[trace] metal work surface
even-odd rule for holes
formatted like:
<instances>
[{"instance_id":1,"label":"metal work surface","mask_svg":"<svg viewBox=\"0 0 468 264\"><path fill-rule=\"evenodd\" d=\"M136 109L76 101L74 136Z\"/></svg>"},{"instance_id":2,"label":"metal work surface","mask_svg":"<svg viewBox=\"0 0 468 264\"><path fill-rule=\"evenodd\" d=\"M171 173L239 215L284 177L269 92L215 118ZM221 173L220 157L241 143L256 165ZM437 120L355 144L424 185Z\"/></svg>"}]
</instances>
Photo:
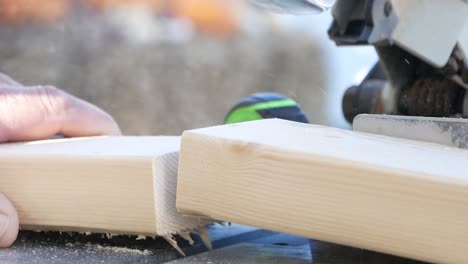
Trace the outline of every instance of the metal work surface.
<instances>
[{"instance_id":1,"label":"metal work surface","mask_svg":"<svg viewBox=\"0 0 468 264\"><path fill-rule=\"evenodd\" d=\"M189 257L184 259L162 239L136 240L136 237L127 237L119 236L110 238L100 235L84 235L65 233L48 233L22 232L18 240L12 248L0 250L0 264L49 264L61 263L80 264L109 263L113 264L140 263L162 263L179 260L173 263L292 263L365 264L369 263L390 264L396 263L403 264L416 264L420 262L368 251L316 241L311 241L307 239L239 225L225 226L215 225L209 230L213 241L214 252L206 253L206 249L196 237L194 246L190 246L182 241L178 241Z\"/></svg>"},{"instance_id":2,"label":"metal work surface","mask_svg":"<svg viewBox=\"0 0 468 264\"><path fill-rule=\"evenodd\" d=\"M298 247L286 246L272 245L250 244L246 243L199 254L194 256L173 261L169 264L187 264L210 263L235 263L244 264L267 263L301 264L311 263L312 257L311 259L310 248L307 246Z\"/></svg>"},{"instance_id":3,"label":"metal work surface","mask_svg":"<svg viewBox=\"0 0 468 264\"><path fill-rule=\"evenodd\" d=\"M353 124L353 130L362 132L408 139L435 143L458 148L468 148L468 120L459 118L439 118L433 117L381 115L370 115L365 114L355 117Z\"/></svg>"}]
</instances>

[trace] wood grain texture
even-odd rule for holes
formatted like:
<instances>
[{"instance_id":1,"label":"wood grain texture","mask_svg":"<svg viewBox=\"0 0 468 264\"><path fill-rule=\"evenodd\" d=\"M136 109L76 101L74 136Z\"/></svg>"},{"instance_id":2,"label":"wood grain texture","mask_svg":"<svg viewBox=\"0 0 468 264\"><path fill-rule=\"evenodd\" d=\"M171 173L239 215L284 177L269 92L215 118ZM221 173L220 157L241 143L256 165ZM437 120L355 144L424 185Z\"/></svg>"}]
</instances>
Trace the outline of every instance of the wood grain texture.
<instances>
[{"instance_id":1,"label":"wood grain texture","mask_svg":"<svg viewBox=\"0 0 468 264\"><path fill-rule=\"evenodd\" d=\"M105 232L122 234L155 235L166 235L195 226L198 220L185 219L175 214L175 193L177 170L179 143L179 137L92 137L91 138L61 139L0 145L0 191L6 194L12 201L19 213L21 228L26 229ZM159 228L157 221L170 221L174 225ZM154 191L156 182L162 182L167 185L158 186L158 192ZM165 200L174 200L171 207ZM166 211L156 209L163 206Z\"/></svg>"},{"instance_id":2,"label":"wood grain texture","mask_svg":"<svg viewBox=\"0 0 468 264\"><path fill-rule=\"evenodd\" d=\"M468 152L435 144L393 138L337 129L278 120L259 121L188 131L183 134L180 160L177 199L177 208L182 212L207 216L217 219L373 250L426 261L448 263L466 263L466 253L468 249Z\"/></svg>"}]
</instances>

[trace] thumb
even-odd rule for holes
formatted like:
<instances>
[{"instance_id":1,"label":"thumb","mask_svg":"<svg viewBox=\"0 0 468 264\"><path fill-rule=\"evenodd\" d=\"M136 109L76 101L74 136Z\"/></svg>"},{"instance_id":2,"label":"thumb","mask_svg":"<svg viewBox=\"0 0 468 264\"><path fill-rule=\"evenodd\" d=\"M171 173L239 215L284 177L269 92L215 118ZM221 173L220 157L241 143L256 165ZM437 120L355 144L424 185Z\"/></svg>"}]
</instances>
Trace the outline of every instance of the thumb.
<instances>
[{"instance_id":1,"label":"thumb","mask_svg":"<svg viewBox=\"0 0 468 264\"><path fill-rule=\"evenodd\" d=\"M0 248L10 247L16 239L18 234L19 226L19 222L17 213L15 209L11 203L4 195L0 193Z\"/></svg>"}]
</instances>

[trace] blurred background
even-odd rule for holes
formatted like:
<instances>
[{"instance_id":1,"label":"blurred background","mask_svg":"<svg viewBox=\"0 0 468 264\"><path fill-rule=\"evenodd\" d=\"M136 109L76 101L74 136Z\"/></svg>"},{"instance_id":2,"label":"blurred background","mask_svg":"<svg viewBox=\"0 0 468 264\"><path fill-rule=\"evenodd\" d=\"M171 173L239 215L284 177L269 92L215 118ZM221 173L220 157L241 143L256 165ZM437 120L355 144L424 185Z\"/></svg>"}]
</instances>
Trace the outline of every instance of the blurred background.
<instances>
[{"instance_id":1,"label":"blurred background","mask_svg":"<svg viewBox=\"0 0 468 264\"><path fill-rule=\"evenodd\" d=\"M54 85L101 107L115 117L125 134L180 134L183 130L220 124L232 106L242 98L254 92L271 91L281 93L298 101L312 123L349 128L341 112L341 99L346 88L361 81L378 58L371 47L338 48L328 39L327 30L332 20L330 12L309 16L297 16L273 14L259 9L247 1L235 0L0 0L0 70L27 85L42 84Z\"/></svg>"}]
</instances>

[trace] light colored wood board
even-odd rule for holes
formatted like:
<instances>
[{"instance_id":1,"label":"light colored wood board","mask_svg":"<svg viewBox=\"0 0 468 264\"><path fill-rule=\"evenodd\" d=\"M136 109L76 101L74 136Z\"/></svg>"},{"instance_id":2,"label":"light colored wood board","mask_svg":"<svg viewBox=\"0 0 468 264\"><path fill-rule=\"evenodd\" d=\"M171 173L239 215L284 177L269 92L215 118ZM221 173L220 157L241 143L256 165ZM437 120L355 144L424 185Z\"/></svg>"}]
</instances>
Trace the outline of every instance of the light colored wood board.
<instances>
[{"instance_id":1,"label":"light colored wood board","mask_svg":"<svg viewBox=\"0 0 468 264\"><path fill-rule=\"evenodd\" d=\"M36 141L20 143L12 143L0 145L0 157L16 155L23 156L30 154L34 156L40 155L41 157L49 155L57 156L86 157L146 157L152 157L165 154L171 152L178 151L179 147L179 137L162 136L99 136L97 137L88 137L68 138Z\"/></svg>"},{"instance_id":2,"label":"light colored wood board","mask_svg":"<svg viewBox=\"0 0 468 264\"><path fill-rule=\"evenodd\" d=\"M175 196L176 181L162 181L173 186L160 186L159 191L155 193L155 182L165 178L176 178L178 158L179 137L90 137L92 138L62 139L0 145L0 191L6 194L12 201L18 211L21 225L23 229L106 232L110 233L155 235L161 233L174 233L180 228L186 230L185 226L177 225L192 222L184 219L181 223L173 212L168 212L169 219L174 223L171 230L157 227L158 217L163 219L167 216L163 210L156 214L156 205L167 199L165 195ZM165 206L165 209L175 211L175 200L172 206ZM172 190L173 194L166 192L165 188ZM171 164L171 166L162 166L162 164Z\"/></svg>"},{"instance_id":3,"label":"light colored wood board","mask_svg":"<svg viewBox=\"0 0 468 264\"><path fill-rule=\"evenodd\" d=\"M21 160L10 158L0 158L0 190L11 199L19 214L21 227L25 229L72 231L89 231L116 232L144 234L156 234L154 195L152 184L152 167L151 160L146 160L142 158L130 160L126 159L116 159L102 160L67 158L31 158L25 157Z\"/></svg>"},{"instance_id":4,"label":"light colored wood board","mask_svg":"<svg viewBox=\"0 0 468 264\"><path fill-rule=\"evenodd\" d=\"M387 253L428 261L450 263L465 263L468 249L468 152L435 144L393 138L337 129L278 120L263 120L259 121L188 131L183 134L181 147L177 199L177 207L182 213L202 215L218 219Z\"/></svg>"},{"instance_id":5,"label":"light colored wood board","mask_svg":"<svg viewBox=\"0 0 468 264\"><path fill-rule=\"evenodd\" d=\"M157 234L161 236L170 236L177 233L190 232L206 225L212 222L212 220L202 217L187 217L176 211L176 203L177 181L179 152L174 152L155 158L153 168L153 181L155 197L155 208L156 218Z\"/></svg>"}]
</instances>

